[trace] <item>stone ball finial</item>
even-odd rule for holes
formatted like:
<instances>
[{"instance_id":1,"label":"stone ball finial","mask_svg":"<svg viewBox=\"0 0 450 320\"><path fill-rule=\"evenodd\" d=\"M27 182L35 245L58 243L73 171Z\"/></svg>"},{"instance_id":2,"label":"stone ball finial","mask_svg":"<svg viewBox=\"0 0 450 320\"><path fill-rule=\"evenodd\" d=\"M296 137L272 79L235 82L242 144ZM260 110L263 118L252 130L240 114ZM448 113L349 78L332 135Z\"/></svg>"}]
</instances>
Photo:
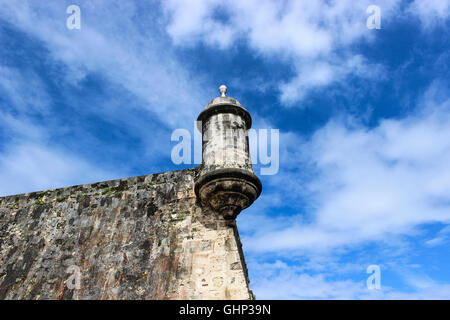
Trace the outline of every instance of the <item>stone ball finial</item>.
<instances>
[{"instance_id":1,"label":"stone ball finial","mask_svg":"<svg viewBox=\"0 0 450 320\"><path fill-rule=\"evenodd\" d=\"M225 95L227 91L227 87L225 85L221 85L219 88L219 91L221 95L221 97L225 97Z\"/></svg>"}]
</instances>

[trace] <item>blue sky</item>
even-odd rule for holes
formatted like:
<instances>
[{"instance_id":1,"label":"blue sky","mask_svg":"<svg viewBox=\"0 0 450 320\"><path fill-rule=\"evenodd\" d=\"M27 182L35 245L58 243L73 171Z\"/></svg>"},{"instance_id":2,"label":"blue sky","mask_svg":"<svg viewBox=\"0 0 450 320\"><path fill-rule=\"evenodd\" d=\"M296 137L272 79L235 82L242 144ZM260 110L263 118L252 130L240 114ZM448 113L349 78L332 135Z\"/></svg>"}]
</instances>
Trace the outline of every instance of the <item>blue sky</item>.
<instances>
[{"instance_id":1,"label":"blue sky","mask_svg":"<svg viewBox=\"0 0 450 320\"><path fill-rule=\"evenodd\" d=\"M218 94L218 86L225 82L230 96L239 100L252 114L255 129L280 129L280 168L276 175L260 176L264 189L260 198L237 218L254 293L261 299L357 299L450 298L450 69L450 0L408 1L264 1L125 1L0 1L0 196L191 167L171 163L171 133L179 127L194 131L194 120L207 103ZM71 3L81 7L81 30L66 29L67 8ZM370 290L366 287L367 267L374 264L381 267L381 290ZM373 3L381 8L381 29L368 29L366 8Z\"/></svg>"}]
</instances>

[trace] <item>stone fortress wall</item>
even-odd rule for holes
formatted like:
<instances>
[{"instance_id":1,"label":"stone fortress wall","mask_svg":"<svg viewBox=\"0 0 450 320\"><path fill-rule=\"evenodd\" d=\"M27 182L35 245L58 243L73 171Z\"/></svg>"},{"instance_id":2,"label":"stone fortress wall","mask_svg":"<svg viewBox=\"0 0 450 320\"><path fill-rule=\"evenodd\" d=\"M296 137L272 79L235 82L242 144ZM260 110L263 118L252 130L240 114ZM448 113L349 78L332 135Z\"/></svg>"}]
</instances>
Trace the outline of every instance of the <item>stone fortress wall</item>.
<instances>
[{"instance_id":1,"label":"stone fortress wall","mask_svg":"<svg viewBox=\"0 0 450 320\"><path fill-rule=\"evenodd\" d=\"M248 276L235 221L225 219L211 210L200 205L194 193L194 179L199 169L183 170L77 186L0 198L0 299L249 299L253 297L248 285ZM76 267L80 272L80 289L70 289L70 284L75 284Z\"/></svg>"}]
</instances>

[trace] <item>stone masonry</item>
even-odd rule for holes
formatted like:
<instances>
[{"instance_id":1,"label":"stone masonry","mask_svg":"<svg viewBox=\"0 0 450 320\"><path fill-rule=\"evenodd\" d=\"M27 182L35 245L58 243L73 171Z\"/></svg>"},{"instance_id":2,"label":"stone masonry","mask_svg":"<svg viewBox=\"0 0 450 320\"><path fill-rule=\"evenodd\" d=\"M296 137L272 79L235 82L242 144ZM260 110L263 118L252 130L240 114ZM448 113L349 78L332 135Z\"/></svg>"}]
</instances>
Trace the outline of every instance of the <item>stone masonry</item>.
<instances>
[{"instance_id":1,"label":"stone masonry","mask_svg":"<svg viewBox=\"0 0 450 320\"><path fill-rule=\"evenodd\" d=\"M253 297L248 285L247 271L236 226L235 220L225 220L219 215L200 205L194 193L194 179L199 169L189 169L45 191L0 198L0 299L249 299ZM80 288L69 289L76 267L80 270Z\"/></svg>"}]
</instances>

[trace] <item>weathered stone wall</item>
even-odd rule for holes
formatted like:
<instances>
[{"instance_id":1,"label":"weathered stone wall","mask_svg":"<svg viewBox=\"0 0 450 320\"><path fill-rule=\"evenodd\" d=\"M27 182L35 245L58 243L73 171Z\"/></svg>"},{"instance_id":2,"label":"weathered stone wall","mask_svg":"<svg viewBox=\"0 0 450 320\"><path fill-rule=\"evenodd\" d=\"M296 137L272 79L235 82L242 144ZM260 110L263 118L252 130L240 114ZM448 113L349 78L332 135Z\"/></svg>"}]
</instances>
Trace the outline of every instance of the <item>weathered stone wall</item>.
<instances>
[{"instance_id":1,"label":"weathered stone wall","mask_svg":"<svg viewBox=\"0 0 450 320\"><path fill-rule=\"evenodd\" d=\"M229 222L207 209L201 207L194 193L194 179L198 169L184 170L97 183L47 191L0 198L0 299L250 299L252 295L248 288L247 272L235 223ZM70 273L66 273L69 266L72 271L79 267L81 276L80 289L70 289L68 284L74 284Z\"/></svg>"}]
</instances>

